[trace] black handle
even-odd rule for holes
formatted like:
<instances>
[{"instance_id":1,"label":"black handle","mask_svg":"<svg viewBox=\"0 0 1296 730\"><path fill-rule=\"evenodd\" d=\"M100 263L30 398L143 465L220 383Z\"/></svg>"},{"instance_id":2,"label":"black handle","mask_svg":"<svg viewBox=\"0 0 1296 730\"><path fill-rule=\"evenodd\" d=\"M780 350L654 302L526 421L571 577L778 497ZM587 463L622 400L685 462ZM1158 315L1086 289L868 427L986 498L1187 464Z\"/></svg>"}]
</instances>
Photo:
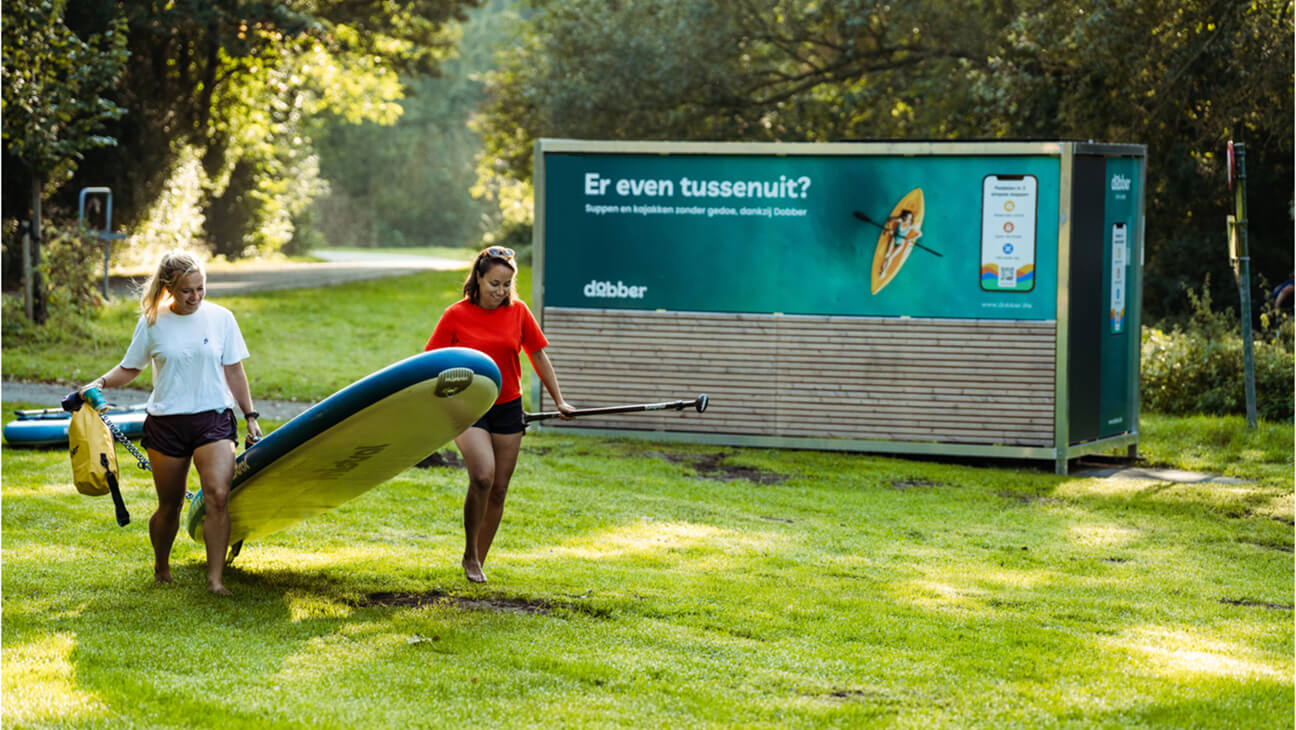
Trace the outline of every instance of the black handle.
<instances>
[{"instance_id":1,"label":"black handle","mask_svg":"<svg viewBox=\"0 0 1296 730\"><path fill-rule=\"evenodd\" d=\"M107 454L100 453L101 463L107 471L110 492L115 506L116 518L118 525L123 527L129 524L130 518L121 493L119 487L116 475L112 472L108 461Z\"/></svg>"},{"instance_id":2,"label":"black handle","mask_svg":"<svg viewBox=\"0 0 1296 730\"><path fill-rule=\"evenodd\" d=\"M61 408L70 413L75 413L84 402L84 398L79 391L74 391L65 397L61 403Z\"/></svg>"}]
</instances>

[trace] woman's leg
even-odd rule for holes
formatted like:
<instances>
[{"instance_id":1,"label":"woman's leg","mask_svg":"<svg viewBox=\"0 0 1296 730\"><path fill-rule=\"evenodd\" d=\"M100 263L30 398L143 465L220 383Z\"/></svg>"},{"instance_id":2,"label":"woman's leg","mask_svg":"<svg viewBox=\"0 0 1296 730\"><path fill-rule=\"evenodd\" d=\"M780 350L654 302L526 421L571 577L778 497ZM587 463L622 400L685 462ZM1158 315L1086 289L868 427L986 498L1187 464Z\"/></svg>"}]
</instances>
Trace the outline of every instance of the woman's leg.
<instances>
[{"instance_id":1,"label":"woman's leg","mask_svg":"<svg viewBox=\"0 0 1296 730\"><path fill-rule=\"evenodd\" d=\"M194 464L199 472L205 508L205 517L203 529L207 560L209 591L219 594L229 594L223 583L223 571L230 534L230 524L228 510L228 496L233 476L235 459L235 445L233 441L223 439L202 445L194 451Z\"/></svg>"},{"instance_id":2,"label":"woman's leg","mask_svg":"<svg viewBox=\"0 0 1296 730\"><path fill-rule=\"evenodd\" d=\"M495 461L494 476L478 536L478 557L483 565L500 523L509 486L518 458L523 432L514 434L491 434L493 452Z\"/></svg>"},{"instance_id":3,"label":"woman's leg","mask_svg":"<svg viewBox=\"0 0 1296 730\"><path fill-rule=\"evenodd\" d=\"M160 583L173 583L169 562L170 554L179 525L180 513L183 505L190 462L189 457L172 457L152 449L147 449L159 505L149 520L149 532L155 559L155 580Z\"/></svg>"},{"instance_id":4,"label":"woman's leg","mask_svg":"<svg viewBox=\"0 0 1296 730\"><path fill-rule=\"evenodd\" d=\"M495 479L495 456L492 445L491 434L482 428L470 427L454 440L463 457L469 481L464 507L465 549L462 562L466 577L473 582L485 582L486 578L481 567L481 557L478 552L479 534L488 499Z\"/></svg>"}]
</instances>

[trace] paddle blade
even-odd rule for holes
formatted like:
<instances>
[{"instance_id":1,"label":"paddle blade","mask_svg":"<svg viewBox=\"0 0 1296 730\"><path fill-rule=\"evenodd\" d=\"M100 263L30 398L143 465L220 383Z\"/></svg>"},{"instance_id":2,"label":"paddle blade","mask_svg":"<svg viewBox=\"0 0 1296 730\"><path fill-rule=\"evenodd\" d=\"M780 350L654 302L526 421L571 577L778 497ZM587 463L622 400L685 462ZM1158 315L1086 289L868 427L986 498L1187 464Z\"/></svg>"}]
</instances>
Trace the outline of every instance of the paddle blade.
<instances>
[{"instance_id":1,"label":"paddle blade","mask_svg":"<svg viewBox=\"0 0 1296 730\"><path fill-rule=\"evenodd\" d=\"M855 210L853 213L854 217L862 221L873 225L882 228L883 226L872 219L861 211Z\"/></svg>"}]
</instances>

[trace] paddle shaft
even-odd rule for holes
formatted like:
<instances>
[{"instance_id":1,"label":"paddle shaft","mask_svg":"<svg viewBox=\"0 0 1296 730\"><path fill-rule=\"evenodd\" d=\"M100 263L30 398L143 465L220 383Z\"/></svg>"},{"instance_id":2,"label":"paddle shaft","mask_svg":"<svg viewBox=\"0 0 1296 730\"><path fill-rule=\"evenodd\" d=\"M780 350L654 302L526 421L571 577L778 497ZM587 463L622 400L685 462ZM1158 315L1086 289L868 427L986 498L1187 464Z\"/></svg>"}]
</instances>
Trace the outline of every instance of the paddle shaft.
<instances>
[{"instance_id":1,"label":"paddle shaft","mask_svg":"<svg viewBox=\"0 0 1296 730\"><path fill-rule=\"evenodd\" d=\"M694 407L699 413L704 412L708 404L708 397L704 394L693 400L681 400L669 402L612 406L573 410L567 417L593 416L657 410L682 410L689 407ZM564 415L558 411L548 411L535 413L524 413L524 423L559 418Z\"/></svg>"},{"instance_id":2,"label":"paddle shaft","mask_svg":"<svg viewBox=\"0 0 1296 730\"><path fill-rule=\"evenodd\" d=\"M70 418L70 414L65 408L57 408L16 410L14 415L20 420L65 420ZM119 406L110 408L108 412L110 416L132 415L144 412L146 406L140 405L123 407Z\"/></svg>"},{"instance_id":3,"label":"paddle shaft","mask_svg":"<svg viewBox=\"0 0 1296 730\"><path fill-rule=\"evenodd\" d=\"M880 224L873 220L865 214L859 211L854 211L854 216L859 219L875 226L883 230L887 230L884 225ZM914 241L910 242L916 247L943 258L943 254Z\"/></svg>"}]
</instances>

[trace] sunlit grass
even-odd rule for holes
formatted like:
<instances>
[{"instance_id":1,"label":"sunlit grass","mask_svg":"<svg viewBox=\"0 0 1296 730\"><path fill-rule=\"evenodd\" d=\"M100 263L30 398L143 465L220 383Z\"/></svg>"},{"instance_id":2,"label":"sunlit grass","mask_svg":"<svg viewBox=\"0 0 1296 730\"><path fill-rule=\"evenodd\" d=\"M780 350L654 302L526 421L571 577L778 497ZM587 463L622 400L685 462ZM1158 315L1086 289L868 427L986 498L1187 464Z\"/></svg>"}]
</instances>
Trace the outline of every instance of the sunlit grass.
<instances>
[{"instance_id":1,"label":"sunlit grass","mask_svg":"<svg viewBox=\"0 0 1296 730\"><path fill-rule=\"evenodd\" d=\"M227 575L234 599L205 594L202 547L183 535L176 541L174 587L153 585L145 523L155 501L148 475L126 462L122 477L133 524L117 529L109 502L73 492L63 451L6 448L3 455L4 717L13 726L358 727L388 726L811 727L1291 726L1293 681L1291 482L1171 484L1142 480L1060 477L1048 468L959 464L818 452L738 449L586 438L543 432L528 435L484 587L465 583L460 570L462 469L411 470L342 507L246 547ZM703 477L689 459L722 453L724 464L760 469L773 483ZM387 606L370 598L378 593L420 598L419 605ZM1261 464L1240 469L1242 478L1269 473Z\"/></svg>"},{"instance_id":2,"label":"sunlit grass","mask_svg":"<svg viewBox=\"0 0 1296 730\"><path fill-rule=\"evenodd\" d=\"M91 724L108 719L109 711L94 693L80 689L75 680L75 665L72 656L77 645L76 636L63 633L51 633L20 643L4 643L4 661L6 668L2 680L5 710L5 724L10 727L42 724L81 723Z\"/></svg>"},{"instance_id":3,"label":"sunlit grass","mask_svg":"<svg viewBox=\"0 0 1296 730\"><path fill-rule=\"evenodd\" d=\"M211 299L234 311L251 354L244 364L252 386L254 398L311 401L322 398L355 381L357 373L369 373L422 351L444 308L461 298L462 271L433 272L333 286L326 290L312 289L283 290ZM95 333L93 340L78 339L32 346L5 340L4 375L5 379L47 382L84 383L110 369L124 354L138 317L138 303L116 300L99 313L91 326ZM151 388L151 371L145 370L130 387ZM524 292L530 277L528 271L518 279Z\"/></svg>"},{"instance_id":4,"label":"sunlit grass","mask_svg":"<svg viewBox=\"0 0 1296 730\"><path fill-rule=\"evenodd\" d=\"M206 595L202 546L181 534L174 549L175 586L153 585L146 523L156 501L149 475L122 458L122 482L133 523L116 528L109 501L76 494L63 450L3 449L3 708L7 727L568 727L1193 727L1290 727L1293 710L1292 424L1265 424L1253 431L1234 418L1172 418L1143 414L1140 449L1148 465L1225 474L1238 480L1176 484L1150 479L1063 477L1048 464L908 460L847 453L733 448L575 437L546 431L528 434L484 587L467 584L459 566L464 476L459 469L410 470L346 505L246 547L227 574L231 600ZM312 291L283 291L222 299L237 314L253 355L246 363L257 398L319 399L366 373L420 351L442 309L457 298L462 272L428 273ZM102 313L95 342L5 348L5 376L80 382L107 369L123 353L135 316L126 302ZM723 474L739 465L771 477L759 483ZM720 473L698 473L697 459L719 457ZM407 604L384 605L375 594L404 596Z\"/></svg>"},{"instance_id":5,"label":"sunlit grass","mask_svg":"<svg viewBox=\"0 0 1296 730\"><path fill-rule=\"evenodd\" d=\"M1173 417L1144 413L1140 419L1141 440L1140 453L1152 464L1170 465L1179 468L1235 476L1246 474L1248 479L1273 484L1290 483L1294 469L1292 424L1260 421L1254 430L1247 428L1245 418L1241 416L1205 416Z\"/></svg>"}]
</instances>

